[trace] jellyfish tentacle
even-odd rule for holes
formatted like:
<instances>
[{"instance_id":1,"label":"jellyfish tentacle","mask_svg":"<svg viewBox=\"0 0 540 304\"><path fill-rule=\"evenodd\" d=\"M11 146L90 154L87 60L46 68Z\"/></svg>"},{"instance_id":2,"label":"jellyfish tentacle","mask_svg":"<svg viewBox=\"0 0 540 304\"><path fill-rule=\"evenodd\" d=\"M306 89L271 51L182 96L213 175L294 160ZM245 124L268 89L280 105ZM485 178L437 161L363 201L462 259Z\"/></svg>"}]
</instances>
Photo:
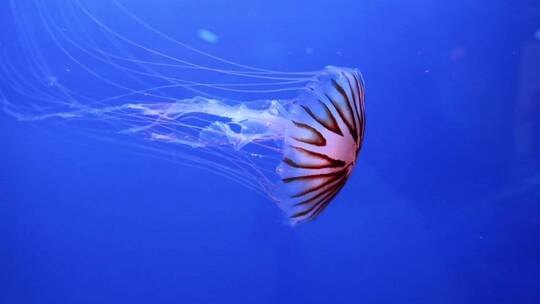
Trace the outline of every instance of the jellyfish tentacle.
<instances>
[{"instance_id":1,"label":"jellyfish tentacle","mask_svg":"<svg viewBox=\"0 0 540 304\"><path fill-rule=\"evenodd\" d=\"M147 29L168 41L172 42L179 46L180 46L189 50L220 62L225 63L232 66L244 69L246 73L274 74L287 75L304 75L311 76L317 73L316 71L308 72L287 72L264 69L243 64L228 60L200 50L177 40L168 35L165 34L149 24L145 22L139 17L134 14L128 9L117 1L113 0L113 3L123 11L124 13Z\"/></svg>"},{"instance_id":2,"label":"jellyfish tentacle","mask_svg":"<svg viewBox=\"0 0 540 304\"><path fill-rule=\"evenodd\" d=\"M295 75L276 76L261 74L246 73L242 71L229 70L210 67L194 63L174 57L146 46L122 35L112 29L106 24L104 23L95 16L78 0L74 1L83 13L89 18L98 26L102 28L110 34L127 43L150 53L185 65L204 70L250 78L284 80L299 80L299 78L294 78Z\"/></svg>"}]
</instances>

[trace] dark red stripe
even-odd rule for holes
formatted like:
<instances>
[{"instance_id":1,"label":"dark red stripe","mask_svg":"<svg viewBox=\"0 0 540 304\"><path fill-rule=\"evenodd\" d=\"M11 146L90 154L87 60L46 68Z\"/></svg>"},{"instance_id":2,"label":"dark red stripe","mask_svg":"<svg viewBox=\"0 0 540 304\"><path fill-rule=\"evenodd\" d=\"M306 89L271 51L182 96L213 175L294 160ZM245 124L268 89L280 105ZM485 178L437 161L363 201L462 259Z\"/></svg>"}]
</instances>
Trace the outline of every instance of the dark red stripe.
<instances>
[{"instance_id":1,"label":"dark red stripe","mask_svg":"<svg viewBox=\"0 0 540 304\"><path fill-rule=\"evenodd\" d=\"M325 93L326 98L330 101L338 113L340 117L347 127L351 136L352 136L355 141L356 141L357 137L357 135L354 131L353 128L350 123L346 118L344 113L340 106L327 94Z\"/></svg>"},{"instance_id":2,"label":"dark red stripe","mask_svg":"<svg viewBox=\"0 0 540 304\"><path fill-rule=\"evenodd\" d=\"M356 86L359 93L361 112L362 123L361 126L360 139L357 150L357 155L360 150L362 146L365 133L365 127L366 123L365 114L365 102L364 89L363 84L359 84L361 83L358 78L355 72L352 77L354 77Z\"/></svg>"},{"instance_id":3,"label":"dark red stripe","mask_svg":"<svg viewBox=\"0 0 540 304\"><path fill-rule=\"evenodd\" d=\"M358 135L357 130L358 130L356 121L355 117L349 96L342 86L334 79L330 80L332 81L334 87L342 97L344 99L347 106L347 109L352 119L352 126L354 131L354 135L353 137L357 143L358 137ZM350 93L353 93L352 89Z\"/></svg>"},{"instance_id":4,"label":"dark red stripe","mask_svg":"<svg viewBox=\"0 0 540 304\"><path fill-rule=\"evenodd\" d=\"M331 191L326 193L323 197L319 199L319 201L309 208L303 211L297 213L292 216L293 220L295 218L301 217L310 213L314 210L318 211L319 207L321 204L326 205L331 201L343 186L346 180L341 180L334 188L333 186ZM310 220L313 220L318 214L317 212L317 215L311 214L313 215L309 216Z\"/></svg>"},{"instance_id":5,"label":"dark red stripe","mask_svg":"<svg viewBox=\"0 0 540 304\"><path fill-rule=\"evenodd\" d=\"M312 136L308 138L301 138L293 136L290 136L293 138L298 141L319 146L325 146L326 144L326 140L322 134L319 131L312 127L306 124L294 121L293 122L296 127L305 129L311 132Z\"/></svg>"},{"instance_id":6,"label":"dark red stripe","mask_svg":"<svg viewBox=\"0 0 540 304\"><path fill-rule=\"evenodd\" d=\"M325 173L309 175L296 176L292 177L284 178L281 180L286 183L287 183L300 180L309 180L325 178L334 176L340 174L340 171L336 171L336 172Z\"/></svg>"},{"instance_id":7,"label":"dark red stripe","mask_svg":"<svg viewBox=\"0 0 540 304\"><path fill-rule=\"evenodd\" d=\"M349 77L348 77L344 75L344 77L346 77L349 87L353 95L354 103L354 112L355 112L358 123L358 127L362 129L362 122L363 120L358 109L359 103L361 102L361 98L360 93L358 90L354 90L350 80ZM361 129L360 129L356 131L358 132L356 133L361 133Z\"/></svg>"},{"instance_id":8,"label":"dark red stripe","mask_svg":"<svg viewBox=\"0 0 540 304\"><path fill-rule=\"evenodd\" d=\"M291 196L291 198L297 198L316 191L337 180L343 177L345 177L346 170L342 170L339 172L343 173L330 178L324 182L314 187L309 188L295 195Z\"/></svg>"},{"instance_id":9,"label":"dark red stripe","mask_svg":"<svg viewBox=\"0 0 540 304\"><path fill-rule=\"evenodd\" d=\"M311 197L300 202L294 204L294 206L300 206L312 203L314 201L315 201L322 196L331 191L335 188L335 186L339 184L346 176L342 176L340 177L331 181L333 182L326 183L325 187L326 185L327 187L322 191Z\"/></svg>"}]
</instances>

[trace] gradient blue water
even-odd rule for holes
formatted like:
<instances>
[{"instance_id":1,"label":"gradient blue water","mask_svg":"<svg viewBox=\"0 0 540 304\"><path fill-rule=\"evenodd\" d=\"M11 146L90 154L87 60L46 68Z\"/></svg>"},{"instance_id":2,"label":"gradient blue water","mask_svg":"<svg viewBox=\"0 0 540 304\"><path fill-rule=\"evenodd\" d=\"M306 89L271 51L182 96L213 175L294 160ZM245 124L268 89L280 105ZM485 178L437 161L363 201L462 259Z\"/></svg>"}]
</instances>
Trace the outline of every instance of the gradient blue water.
<instances>
[{"instance_id":1,"label":"gradient blue water","mask_svg":"<svg viewBox=\"0 0 540 304\"><path fill-rule=\"evenodd\" d=\"M231 182L205 172L134 154L102 141L83 139L51 122L22 123L0 113L0 303L539 303L538 273L540 269L540 194L539 99L526 108L519 104L527 68L540 65L524 55L534 42L534 33L540 26L538 4L531 1L360 1L356 0L320 1L145 1L125 0L125 4L165 31L185 38L186 42L221 56L252 65L289 70L314 70L329 64L356 67L362 70L367 84L367 137L358 167L344 190L316 222L294 228L284 225L277 207ZM209 29L220 38L213 45L197 38L198 29ZM11 11L4 2L0 6L0 20L8 17ZM3 35L10 35L9 22L1 21Z\"/></svg>"}]
</instances>

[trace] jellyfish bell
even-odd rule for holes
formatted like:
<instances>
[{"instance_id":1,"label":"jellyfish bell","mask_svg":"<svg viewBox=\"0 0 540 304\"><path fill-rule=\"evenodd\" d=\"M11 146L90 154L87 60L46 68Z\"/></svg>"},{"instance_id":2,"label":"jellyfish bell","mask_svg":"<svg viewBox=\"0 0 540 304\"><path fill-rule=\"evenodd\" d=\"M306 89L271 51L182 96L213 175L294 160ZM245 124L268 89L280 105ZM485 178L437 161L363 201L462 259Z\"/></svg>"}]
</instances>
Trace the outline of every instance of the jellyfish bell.
<instances>
[{"instance_id":1,"label":"jellyfish bell","mask_svg":"<svg viewBox=\"0 0 540 304\"><path fill-rule=\"evenodd\" d=\"M297 99L292 106L290 114L291 127L286 130L284 141L283 158L278 168L283 188L288 197L279 203L294 223L315 219L324 210L345 184L355 165L363 142L365 125L364 85L358 70L329 66L316 77L316 81L308 85L308 92Z\"/></svg>"},{"instance_id":2,"label":"jellyfish bell","mask_svg":"<svg viewBox=\"0 0 540 304\"><path fill-rule=\"evenodd\" d=\"M365 121L364 84L359 70L330 66L318 72L279 72L238 64L203 52L175 40L147 24L116 1L111 2L143 28L178 47L218 62L222 67L203 65L175 57L124 36L110 27L95 15L80 1L58 2L56 9L70 8L57 19L49 5L35 1L45 32L39 38L49 35L51 44L73 67L69 71L80 71L106 88L113 88L121 93L98 98L85 92L86 86L67 83L55 72L33 31L21 30L22 41L21 48L27 63L23 69L17 69L5 54L0 57L0 72L3 85L0 95L5 113L21 121L60 120L76 125L82 120L102 123L116 132L113 140L123 142L122 138L130 138L129 143L150 155L168 155L172 152L180 164L201 168L233 180L268 197L282 209L293 224L313 220L329 205L346 183L355 166L364 137ZM237 83L214 83L174 77L168 73L177 70L186 72L186 68L205 74L217 74L249 81ZM103 32L105 42L112 42L114 48L110 48L95 36L90 39L64 29L76 29L85 18ZM215 92L236 92L250 97L262 93L267 98L238 100L222 97ZM191 92L194 97L178 98L178 89ZM280 92L297 92L296 96L289 98L278 97ZM22 11L17 1L11 1L13 12ZM127 51L140 51L145 56L141 58ZM19 26L27 27L24 19L17 19ZM14 101L32 100L26 104ZM53 75L44 78L39 75Z\"/></svg>"}]
</instances>

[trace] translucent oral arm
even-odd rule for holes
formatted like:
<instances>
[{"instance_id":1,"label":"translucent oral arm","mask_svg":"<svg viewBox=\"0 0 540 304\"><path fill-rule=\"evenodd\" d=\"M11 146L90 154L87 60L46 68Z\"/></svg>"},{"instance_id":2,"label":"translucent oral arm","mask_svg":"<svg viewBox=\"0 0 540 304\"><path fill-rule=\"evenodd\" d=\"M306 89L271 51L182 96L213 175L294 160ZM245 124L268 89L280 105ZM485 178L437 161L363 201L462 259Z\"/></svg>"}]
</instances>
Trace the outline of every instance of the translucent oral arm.
<instances>
[{"instance_id":1,"label":"translucent oral arm","mask_svg":"<svg viewBox=\"0 0 540 304\"><path fill-rule=\"evenodd\" d=\"M174 102L148 103L128 103L116 106L102 107L74 106L74 111L57 112L33 115L23 115L11 111L11 115L21 120L41 120L54 118L67 119L105 119L121 123L125 128L120 133L143 133L149 135L151 140L183 144L193 147L220 145L232 145L237 151L249 143L279 140L283 138L286 129L290 126L290 122L287 118L287 112L277 100L260 101L249 105L243 104L230 105L220 100L201 97L195 97Z\"/></svg>"},{"instance_id":2,"label":"translucent oral arm","mask_svg":"<svg viewBox=\"0 0 540 304\"><path fill-rule=\"evenodd\" d=\"M286 111L278 101L274 100L260 102L259 109L254 109L243 104L229 105L219 100L200 97L196 97L191 99L183 100L173 103L149 104L128 104L123 106L131 110L137 110L146 117L154 118L161 123L173 122L180 123L189 117L195 117L206 123L201 124L198 138L201 145L231 145L236 149L240 149L248 143L278 140L282 139L286 130L290 123L286 116ZM187 127L198 128L193 125L183 125ZM170 135L163 138L171 141ZM206 114L209 118L200 117ZM260 108L262 103L264 107ZM153 135L156 140L156 134Z\"/></svg>"}]
</instances>

